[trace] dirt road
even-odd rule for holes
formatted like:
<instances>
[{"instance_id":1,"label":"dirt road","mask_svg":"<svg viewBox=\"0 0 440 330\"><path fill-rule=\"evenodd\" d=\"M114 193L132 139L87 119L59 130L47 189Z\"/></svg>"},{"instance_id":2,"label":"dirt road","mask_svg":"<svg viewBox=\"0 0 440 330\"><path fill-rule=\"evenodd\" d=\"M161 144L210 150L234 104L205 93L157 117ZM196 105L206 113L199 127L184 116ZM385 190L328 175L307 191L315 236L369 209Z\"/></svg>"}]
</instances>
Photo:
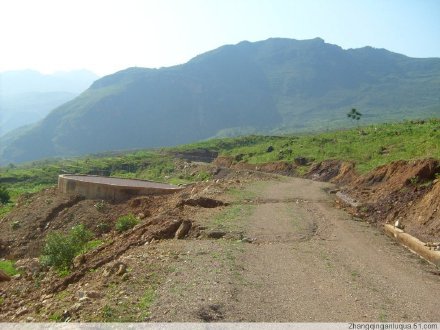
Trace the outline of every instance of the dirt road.
<instances>
[{"instance_id":1,"label":"dirt road","mask_svg":"<svg viewBox=\"0 0 440 330\"><path fill-rule=\"evenodd\" d=\"M439 302L440 278L433 273L434 268L395 243L376 229L361 221L356 221L346 213L333 207L333 197L322 189L329 188L328 184L295 178L283 178L248 188L253 194L230 207L228 222L244 230L245 242L232 239L166 242L163 248L178 249L185 252L185 257L174 264L175 269L157 293L157 298L151 310L153 321L216 321L303 322L396 321L408 322L419 321L440 322Z\"/></svg>"}]
</instances>

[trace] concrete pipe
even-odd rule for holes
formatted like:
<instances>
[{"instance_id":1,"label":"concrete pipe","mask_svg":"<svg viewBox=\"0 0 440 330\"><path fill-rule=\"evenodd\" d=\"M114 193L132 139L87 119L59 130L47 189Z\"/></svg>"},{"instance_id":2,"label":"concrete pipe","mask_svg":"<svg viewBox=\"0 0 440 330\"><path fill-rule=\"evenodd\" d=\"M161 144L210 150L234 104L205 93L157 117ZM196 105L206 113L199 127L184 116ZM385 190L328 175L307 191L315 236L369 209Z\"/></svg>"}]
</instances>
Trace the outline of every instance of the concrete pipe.
<instances>
[{"instance_id":1,"label":"concrete pipe","mask_svg":"<svg viewBox=\"0 0 440 330\"><path fill-rule=\"evenodd\" d=\"M406 233L402 230L386 223L384 226L385 233L394 238L400 243L406 247L410 250L440 268L440 251L430 250L423 242L416 238Z\"/></svg>"}]
</instances>

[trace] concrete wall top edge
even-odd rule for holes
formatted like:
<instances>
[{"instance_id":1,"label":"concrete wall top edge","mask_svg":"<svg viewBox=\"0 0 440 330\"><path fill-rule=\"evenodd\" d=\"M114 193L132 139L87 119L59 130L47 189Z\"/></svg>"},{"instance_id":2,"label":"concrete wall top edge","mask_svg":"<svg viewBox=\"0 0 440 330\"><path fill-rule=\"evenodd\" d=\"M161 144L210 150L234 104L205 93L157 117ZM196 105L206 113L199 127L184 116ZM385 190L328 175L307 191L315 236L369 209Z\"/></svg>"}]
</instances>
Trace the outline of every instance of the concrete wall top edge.
<instances>
[{"instance_id":1,"label":"concrete wall top edge","mask_svg":"<svg viewBox=\"0 0 440 330\"><path fill-rule=\"evenodd\" d=\"M154 188L164 190L176 191L182 189L182 187L177 186L169 184L160 183L146 180L133 179L129 179L110 177L104 177L93 175L67 174L63 174L58 177L68 180L91 183L104 186L108 186L124 188L128 189L145 188Z\"/></svg>"}]
</instances>

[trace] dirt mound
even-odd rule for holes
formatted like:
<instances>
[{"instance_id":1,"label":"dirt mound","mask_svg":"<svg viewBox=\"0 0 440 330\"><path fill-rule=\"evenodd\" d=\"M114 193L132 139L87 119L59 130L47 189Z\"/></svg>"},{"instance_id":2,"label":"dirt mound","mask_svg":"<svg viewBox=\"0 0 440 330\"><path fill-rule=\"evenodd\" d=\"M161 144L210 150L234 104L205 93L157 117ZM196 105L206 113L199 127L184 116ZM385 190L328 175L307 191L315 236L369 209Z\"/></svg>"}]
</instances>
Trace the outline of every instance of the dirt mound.
<instances>
[{"instance_id":1,"label":"dirt mound","mask_svg":"<svg viewBox=\"0 0 440 330\"><path fill-rule=\"evenodd\" d=\"M223 156L219 156L214 160L213 164L219 167L224 168L228 168L236 170L242 170L259 171L261 172L278 174L291 176L296 174L296 170L297 166L295 163L282 161L276 162L272 162L260 164L250 164L243 161L238 161L234 158ZM237 156L236 158L241 159Z\"/></svg>"},{"instance_id":2,"label":"dirt mound","mask_svg":"<svg viewBox=\"0 0 440 330\"><path fill-rule=\"evenodd\" d=\"M336 160L330 160L313 164L306 176L308 178L315 180L332 182L341 184L349 182L354 179L355 175L354 167L355 167L353 163Z\"/></svg>"},{"instance_id":3,"label":"dirt mound","mask_svg":"<svg viewBox=\"0 0 440 330\"><path fill-rule=\"evenodd\" d=\"M437 178L440 172L440 164L438 160L430 159L412 161L398 161L380 167L368 173L348 181L346 186L342 188L343 193L359 201L359 205L353 212L357 215L365 217L368 221L376 223L393 223L398 220L405 227L405 231L423 241L440 241L440 184Z\"/></svg>"}]
</instances>

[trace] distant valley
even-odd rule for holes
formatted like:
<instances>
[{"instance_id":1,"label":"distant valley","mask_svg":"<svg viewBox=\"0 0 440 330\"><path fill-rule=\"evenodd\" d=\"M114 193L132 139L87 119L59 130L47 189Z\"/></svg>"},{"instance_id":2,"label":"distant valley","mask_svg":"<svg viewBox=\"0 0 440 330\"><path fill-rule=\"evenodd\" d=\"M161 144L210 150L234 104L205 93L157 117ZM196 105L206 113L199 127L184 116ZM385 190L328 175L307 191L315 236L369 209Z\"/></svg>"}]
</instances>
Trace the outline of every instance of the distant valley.
<instances>
[{"instance_id":1,"label":"distant valley","mask_svg":"<svg viewBox=\"0 0 440 330\"><path fill-rule=\"evenodd\" d=\"M50 111L74 98L89 87L99 77L89 71L83 70L68 72L63 72L45 75L36 71L28 70L23 70L19 71L0 72L0 136L22 126L34 123L44 118Z\"/></svg>"},{"instance_id":2,"label":"distant valley","mask_svg":"<svg viewBox=\"0 0 440 330\"><path fill-rule=\"evenodd\" d=\"M160 69L130 68L102 78L94 82L90 88L72 100L56 108L43 120L31 127L4 135L0 143L0 162L4 164L11 162L21 162L55 156L69 156L113 150L157 147L175 145L210 138L254 133L273 134L327 130L353 126L346 114L352 107L364 114L358 124L364 124L415 118L440 117L440 58L417 59L371 47L345 50L338 46L326 43L322 39L300 40L274 38L258 42L242 42L236 45L227 45L195 57L186 64Z\"/></svg>"}]
</instances>

